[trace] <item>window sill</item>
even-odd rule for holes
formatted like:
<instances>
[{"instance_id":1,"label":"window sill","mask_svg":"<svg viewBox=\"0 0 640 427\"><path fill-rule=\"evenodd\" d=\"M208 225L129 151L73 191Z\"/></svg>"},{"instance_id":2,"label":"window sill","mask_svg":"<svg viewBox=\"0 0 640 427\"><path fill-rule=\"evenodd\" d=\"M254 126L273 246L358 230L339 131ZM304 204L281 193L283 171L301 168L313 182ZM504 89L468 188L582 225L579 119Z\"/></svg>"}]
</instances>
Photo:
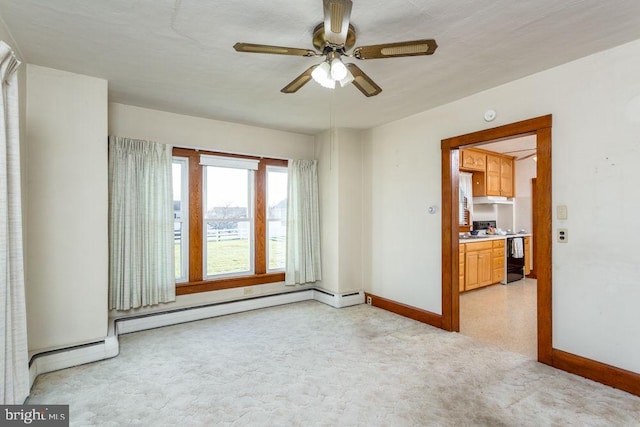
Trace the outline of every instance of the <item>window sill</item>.
<instances>
[{"instance_id":1,"label":"window sill","mask_svg":"<svg viewBox=\"0 0 640 427\"><path fill-rule=\"evenodd\" d=\"M176 283L176 295L182 295L219 290L256 285L280 282L285 281L285 276L284 272L259 274L248 276L227 278L221 279L182 283Z\"/></svg>"}]
</instances>

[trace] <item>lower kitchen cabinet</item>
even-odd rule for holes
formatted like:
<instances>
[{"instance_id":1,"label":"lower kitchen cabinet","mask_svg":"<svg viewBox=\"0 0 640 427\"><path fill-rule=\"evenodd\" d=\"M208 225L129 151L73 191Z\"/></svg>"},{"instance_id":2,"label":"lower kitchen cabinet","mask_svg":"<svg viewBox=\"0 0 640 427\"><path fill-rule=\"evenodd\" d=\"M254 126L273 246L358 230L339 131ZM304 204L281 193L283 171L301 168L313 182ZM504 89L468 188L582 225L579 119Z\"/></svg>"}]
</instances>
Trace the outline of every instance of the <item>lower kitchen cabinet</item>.
<instances>
[{"instance_id":1,"label":"lower kitchen cabinet","mask_svg":"<svg viewBox=\"0 0 640 427\"><path fill-rule=\"evenodd\" d=\"M467 291L501 282L505 279L505 240L499 239L486 241L460 244L459 255L460 263L459 276L459 292Z\"/></svg>"},{"instance_id":2,"label":"lower kitchen cabinet","mask_svg":"<svg viewBox=\"0 0 640 427\"><path fill-rule=\"evenodd\" d=\"M465 256L466 254L465 249L465 245L460 243L459 248L459 292L464 292L465 288Z\"/></svg>"},{"instance_id":3,"label":"lower kitchen cabinet","mask_svg":"<svg viewBox=\"0 0 640 427\"><path fill-rule=\"evenodd\" d=\"M532 256L531 243L531 237L527 236L525 237L524 238L524 256L525 260L524 267L524 275L526 276L530 274L531 272L531 264L532 266L531 260Z\"/></svg>"},{"instance_id":4,"label":"lower kitchen cabinet","mask_svg":"<svg viewBox=\"0 0 640 427\"><path fill-rule=\"evenodd\" d=\"M492 256L493 262L492 269L493 267L492 276L492 283L496 283L501 282L505 279L505 240L495 240L491 243L493 243Z\"/></svg>"},{"instance_id":5,"label":"lower kitchen cabinet","mask_svg":"<svg viewBox=\"0 0 640 427\"><path fill-rule=\"evenodd\" d=\"M469 290L492 284L492 268L493 253L491 240L486 242L467 243L465 250L465 290Z\"/></svg>"}]
</instances>

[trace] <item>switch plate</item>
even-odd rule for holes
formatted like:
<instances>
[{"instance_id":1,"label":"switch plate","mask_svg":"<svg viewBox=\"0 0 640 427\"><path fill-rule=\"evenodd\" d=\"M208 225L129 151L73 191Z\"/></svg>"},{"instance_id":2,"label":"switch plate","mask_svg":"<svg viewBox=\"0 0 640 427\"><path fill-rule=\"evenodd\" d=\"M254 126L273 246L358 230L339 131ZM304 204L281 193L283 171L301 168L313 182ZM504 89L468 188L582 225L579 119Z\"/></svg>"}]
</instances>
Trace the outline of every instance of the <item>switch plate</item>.
<instances>
[{"instance_id":1,"label":"switch plate","mask_svg":"<svg viewBox=\"0 0 640 427\"><path fill-rule=\"evenodd\" d=\"M568 210L566 205L558 205L557 208L557 219L562 220L567 220L568 218Z\"/></svg>"},{"instance_id":2,"label":"switch plate","mask_svg":"<svg viewBox=\"0 0 640 427\"><path fill-rule=\"evenodd\" d=\"M557 241L560 243L567 243L568 241L568 229L564 228L561 228L557 229Z\"/></svg>"}]
</instances>

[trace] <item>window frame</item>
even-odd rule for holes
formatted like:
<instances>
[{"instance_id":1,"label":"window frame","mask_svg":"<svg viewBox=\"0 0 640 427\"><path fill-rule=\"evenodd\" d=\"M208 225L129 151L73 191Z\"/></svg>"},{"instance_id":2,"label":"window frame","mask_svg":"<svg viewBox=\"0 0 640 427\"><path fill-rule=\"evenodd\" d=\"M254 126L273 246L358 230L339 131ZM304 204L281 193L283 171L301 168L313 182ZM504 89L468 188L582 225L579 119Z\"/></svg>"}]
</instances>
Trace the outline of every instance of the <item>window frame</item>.
<instances>
[{"instance_id":1,"label":"window frame","mask_svg":"<svg viewBox=\"0 0 640 427\"><path fill-rule=\"evenodd\" d=\"M202 255L203 267L203 280L212 280L235 277L241 277L255 274L255 202L256 198L255 191L255 171L238 167L231 167L234 169L242 170L247 172L247 191L246 198L248 206L247 219L241 219L235 218L228 220L231 222L248 222L250 230L249 245L249 263L248 270L216 274L209 274L208 270L208 238L207 225L218 220L208 218L203 214L203 231L202 235L203 243ZM203 200L203 206L206 206L207 194L207 172L206 167L222 167L211 165L203 165L203 190L202 194Z\"/></svg>"},{"instance_id":2,"label":"window frame","mask_svg":"<svg viewBox=\"0 0 640 427\"><path fill-rule=\"evenodd\" d=\"M287 168L288 164L287 160L233 154L178 147L173 147L173 157L188 157L188 210L189 214L188 223L189 242L188 265L188 281L176 284L176 295L180 295L272 283L283 282L285 278L284 271L267 271L266 234L267 209L266 194L266 176L267 166L278 166ZM203 167L200 163L200 154L254 160L259 160L258 168L254 173L253 215L254 219L253 247L254 267L253 274L239 276L206 278L203 259L203 243L204 215L203 206L204 198Z\"/></svg>"}]
</instances>

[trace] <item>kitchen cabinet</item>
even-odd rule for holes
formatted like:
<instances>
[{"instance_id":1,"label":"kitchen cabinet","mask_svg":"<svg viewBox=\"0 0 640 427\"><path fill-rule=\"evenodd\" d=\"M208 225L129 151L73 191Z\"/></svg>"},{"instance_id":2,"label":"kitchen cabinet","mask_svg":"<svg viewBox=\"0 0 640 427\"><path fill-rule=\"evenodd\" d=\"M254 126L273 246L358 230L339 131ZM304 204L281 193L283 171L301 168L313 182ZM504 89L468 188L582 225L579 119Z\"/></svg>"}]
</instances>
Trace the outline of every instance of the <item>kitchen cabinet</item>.
<instances>
[{"instance_id":1,"label":"kitchen cabinet","mask_svg":"<svg viewBox=\"0 0 640 427\"><path fill-rule=\"evenodd\" d=\"M524 239L524 275L526 276L530 274L531 272L531 264L532 266L531 259L532 255L531 246L531 237L529 236L525 236Z\"/></svg>"},{"instance_id":2,"label":"kitchen cabinet","mask_svg":"<svg viewBox=\"0 0 640 427\"><path fill-rule=\"evenodd\" d=\"M465 254L466 256L465 248L466 244L460 244L459 247L459 292L464 292L465 288Z\"/></svg>"},{"instance_id":3,"label":"kitchen cabinet","mask_svg":"<svg viewBox=\"0 0 640 427\"><path fill-rule=\"evenodd\" d=\"M508 197L515 197L514 186L515 173L514 172L514 159L507 158L501 157L501 195Z\"/></svg>"},{"instance_id":4,"label":"kitchen cabinet","mask_svg":"<svg viewBox=\"0 0 640 427\"><path fill-rule=\"evenodd\" d=\"M502 282L505 280L505 239L497 239L468 243L459 245L459 292L462 292Z\"/></svg>"},{"instance_id":5,"label":"kitchen cabinet","mask_svg":"<svg viewBox=\"0 0 640 427\"><path fill-rule=\"evenodd\" d=\"M493 248L492 241L486 241L466 244L465 253L465 290L469 290L492 284L493 258Z\"/></svg>"},{"instance_id":6,"label":"kitchen cabinet","mask_svg":"<svg viewBox=\"0 0 640 427\"><path fill-rule=\"evenodd\" d=\"M485 153L470 149L461 150L461 154L460 169L464 170L473 171L479 171L484 172L486 167L486 155Z\"/></svg>"},{"instance_id":7,"label":"kitchen cabinet","mask_svg":"<svg viewBox=\"0 0 640 427\"><path fill-rule=\"evenodd\" d=\"M492 247L492 283L497 283L502 282L505 278L505 240L494 240Z\"/></svg>"},{"instance_id":8,"label":"kitchen cabinet","mask_svg":"<svg viewBox=\"0 0 640 427\"><path fill-rule=\"evenodd\" d=\"M512 158L494 155L486 155L486 196L495 196L514 197L514 187L513 183L514 179L514 162Z\"/></svg>"}]
</instances>

